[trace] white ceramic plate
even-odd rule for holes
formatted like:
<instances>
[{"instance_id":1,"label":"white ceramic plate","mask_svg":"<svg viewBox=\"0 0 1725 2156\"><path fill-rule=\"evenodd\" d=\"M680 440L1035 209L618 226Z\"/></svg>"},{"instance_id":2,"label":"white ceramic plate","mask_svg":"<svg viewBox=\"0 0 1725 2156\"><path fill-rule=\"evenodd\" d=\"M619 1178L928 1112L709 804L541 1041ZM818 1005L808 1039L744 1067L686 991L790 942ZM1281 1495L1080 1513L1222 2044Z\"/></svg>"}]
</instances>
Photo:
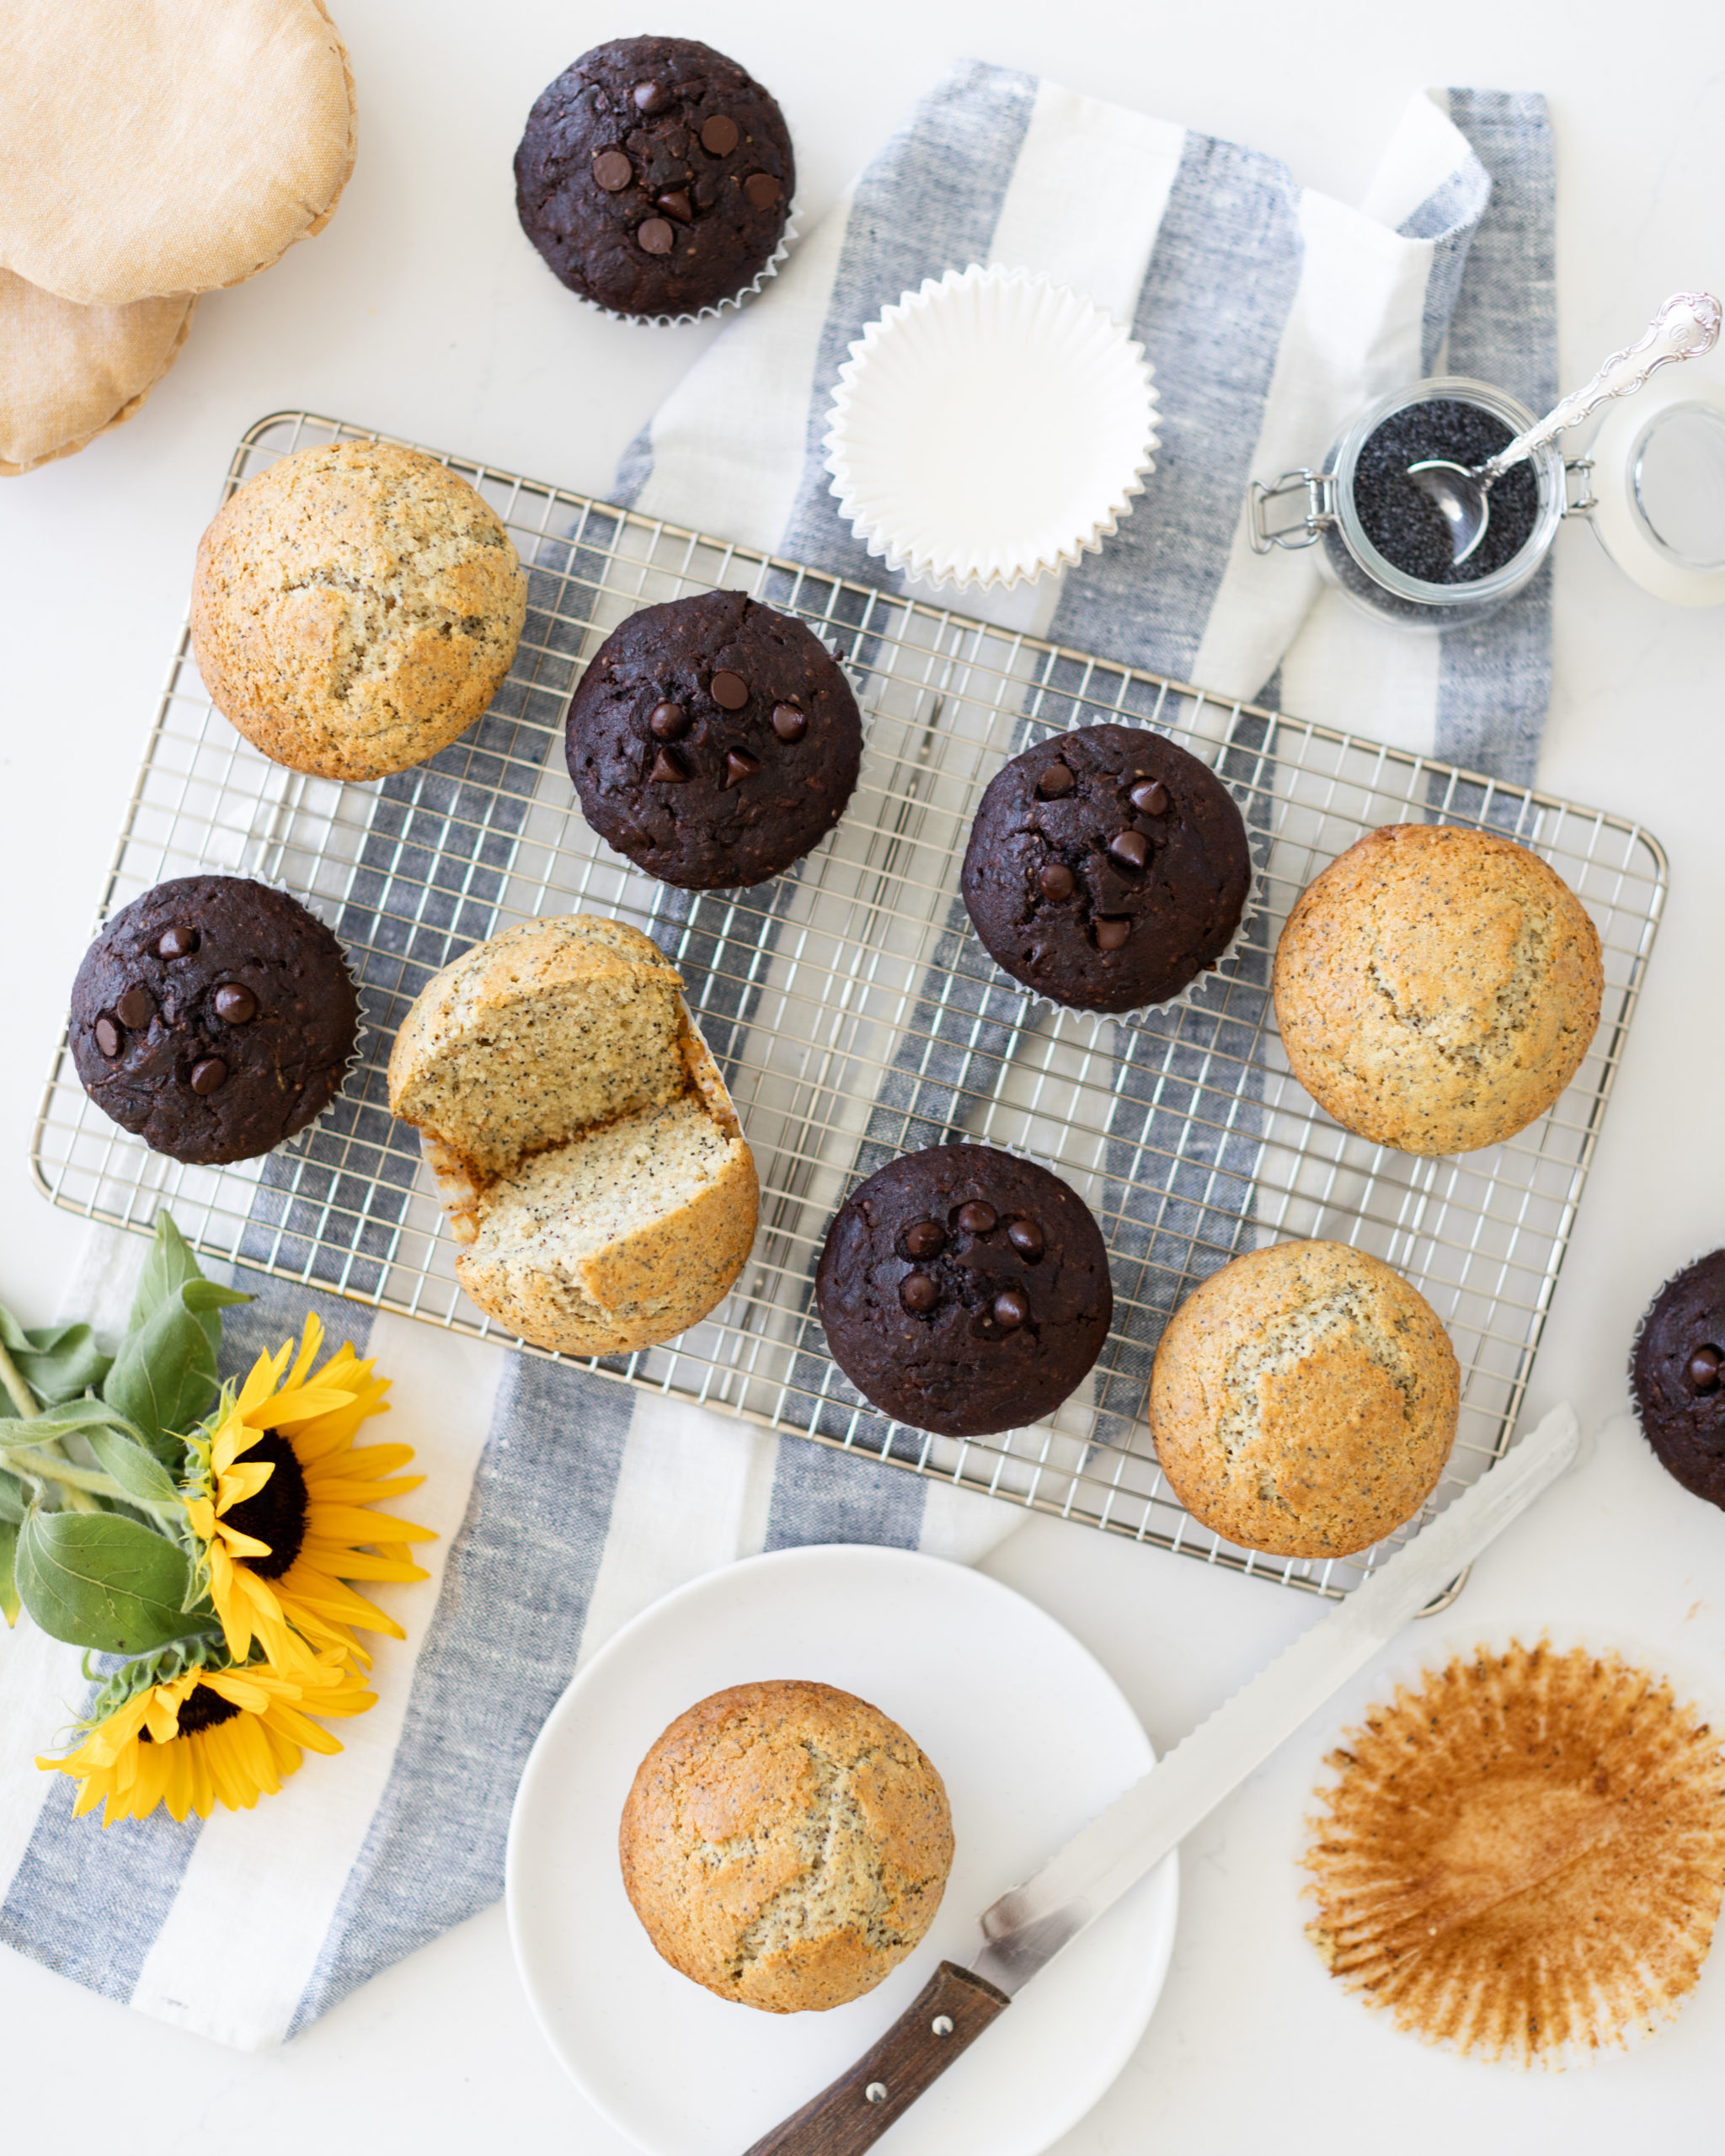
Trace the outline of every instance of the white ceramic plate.
<instances>
[{"instance_id":1,"label":"white ceramic plate","mask_svg":"<svg viewBox=\"0 0 1725 2156\"><path fill-rule=\"evenodd\" d=\"M595 2108L652 2156L734 2156L849 2066L907 2007L943 1957L969 1961L980 1942L975 1918L1153 1764L1153 1752L1129 1704L1092 1655L1038 1607L974 1569L891 1549L825 1545L768 1555L704 1577L657 1604L617 1635L576 1677L548 1719L531 1755L515 1806L508 1849L506 1901L514 1951L537 2017L558 2057ZM873 1993L828 2013L774 2016L721 2000L673 1971L654 1951L625 1897L617 1858L617 1823L637 1765L665 1726L702 1697L740 1682L780 1678L825 1681L869 1700L910 1732L943 1774L952 1805L957 1851L948 1889L928 1937ZM1051 1965L892 2131L892 2156L1035 2156L1074 2125L1112 2083L1140 2039L1158 1995L1172 1950L1178 1899L1172 1855Z\"/></svg>"}]
</instances>

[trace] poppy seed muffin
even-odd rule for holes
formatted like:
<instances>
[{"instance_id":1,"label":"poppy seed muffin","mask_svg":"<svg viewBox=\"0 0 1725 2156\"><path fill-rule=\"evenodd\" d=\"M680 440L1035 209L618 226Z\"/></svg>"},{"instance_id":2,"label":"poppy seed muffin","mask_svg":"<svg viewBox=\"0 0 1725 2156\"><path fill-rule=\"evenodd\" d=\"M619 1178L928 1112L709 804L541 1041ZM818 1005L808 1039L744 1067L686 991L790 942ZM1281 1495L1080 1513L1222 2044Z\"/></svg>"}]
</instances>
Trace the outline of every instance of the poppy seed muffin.
<instances>
[{"instance_id":1,"label":"poppy seed muffin","mask_svg":"<svg viewBox=\"0 0 1725 2156\"><path fill-rule=\"evenodd\" d=\"M732 1286L751 1248L759 1203L756 1166L720 1073L682 1007L677 971L641 931L598 916L573 915L531 920L474 947L429 981L398 1031L387 1070L391 1111L416 1127L460 1251L455 1269L464 1291L486 1313L535 1346L582 1355L630 1352L667 1340L708 1314Z\"/></svg>"},{"instance_id":2,"label":"poppy seed muffin","mask_svg":"<svg viewBox=\"0 0 1725 2156\"><path fill-rule=\"evenodd\" d=\"M503 523L464 479L420 451L382 443L342 442L300 449L248 480L223 505L200 542L192 597L190 638L200 674L216 707L267 757L290 768L332 779L364 782L411 767L445 748L483 713L508 672L526 617L526 577Z\"/></svg>"},{"instance_id":3,"label":"poppy seed muffin","mask_svg":"<svg viewBox=\"0 0 1725 2156\"><path fill-rule=\"evenodd\" d=\"M259 1157L311 1123L339 1093L358 1034L359 999L334 933L289 894L244 878L200 875L162 883L115 915L83 957L72 990L68 1037L75 1068L88 1095L109 1118L157 1150L186 1163L217 1164Z\"/></svg>"},{"instance_id":4,"label":"poppy seed muffin","mask_svg":"<svg viewBox=\"0 0 1725 2156\"><path fill-rule=\"evenodd\" d=\"M862 745L862 718L841 665L806 626L736 591L716 591L643 608L611 632L594 657L572 698L566 725L566 760L586 821L611 846L650 875L685 889L750 887L787 869L825 837L841 815L857 782Z\"/></svg>"},{"instance_id":5,"label":"poppy seed muffin","mask_svg":"<svg viewBox=\"0 0 1725 2156\"><path fill-rule=\"evenodd\" d=\"M646 35L612 41L590 50L544 89L533 106L515 158L518 218L548 267L570 291L615 314L639 318L681 317L740 296L771 263L786 227L796 176L790 139L775 99L737 64L697 40Z\"/></svg>"},{"instance_id":6,"label":"poppy seed muffin","mask_svg":"<svg viewBox=\"0 0 1725 2156\"><path fill-rule=\"evenodd\" d=\"M830 2009L872 1990L919 1944L937 1914L954 1848L947 1796L939 1774L903 1729L868 1703L824 1684L779 1680L743 1684L703 1699L665 1730L638 1768L622 1814L618 1850L626 1891L655 1949L674 1967L723 1998L775 2014Z\"/></svg>"},{"instance_id":7,"label":"poppy seed muffin","mask_svg":"<svg viewBox=\"0 0 1725 2156\"><path fill-rule=\"evenodd\" d=\"M1634 1346L1631 1374L1635 1404L1642 1433L1665 1470L1689 1492L1725 1510L1725 1251L1716 1251L1697 1260L1664 1284L1643 1320Z\"/></svg>"},{"instance_id":8,"label":"poppy seed muffin","mask_svg":"<svg viewBox=\"0 0 1725 2156\"><path fill-rule=\"evenodd\" d=\"M1001 969L1040 995L1076 1009L1119 1013L1167 1001L1190 984L1225 953L1242 920L1252 874L1247 840L1239 808L1210 768L1172 740L1147 728L1101 724L1044 742L1009 760L986 788L975 818L960 875L964 900L979 937Z\"/></svg>"},{"instance_id":9,"label":"poppy seed muffin","mask_svg":"<svg viewBox=\"0 0 1725 2156\"><path fill-rule=\"evenodd\" d=\"M1511 1137L1549 1109L1578 1070L1599 1025L1604 981L1599 937L1583 907L1556 873L1526 848L1493 832L1411 824L1373 830L1338 857L1301 894L1282 931L1274 967L1274 998L1281 1038L1295 1077L1343 1129L1408 1154L1440 1155L1477 1150Z\"/></svg>"},{"instance_id":10,"label":"poppy seed muffin","mask_svg":"<svg viewBox=\"0 0 1725 2156\"><path fill-rule=\"evenodd\" d=\"M1178 1309L1163 1334L1152 1369L1148 1416L1159 1461L1180 1501L1199 1522L1240 1546L1282 1556L1322 1558L1344 1556L1375 1544L1414 1514L1436 1485L1454 1443L1459 1402L1460 1369L1445 1328L1423 1297L1394 1270L1370 1256L1332 1241L1304 1240L1247 1253L1205 1280Z\"/></svg>"},{"instance_id":11,"label":"poppy seed muffin","mask_svg":"<svg viewBox=\"0 0 1725 2156\"><path fill-rule=\"evenodd\" d=\"M816 1276L817 1304L830 1352L846 1377L872 1405L909 1426L948 1436L977 1436L1028 1425L1054 1412L1086 1379L1106 1342L1114 1309L1107 1249L1094 1216L1072 1188L1040 1166L986 1146L960 1145L931 1148L891 1161L852 1193L830 1225Z\"/></svg>"}]
</instances>

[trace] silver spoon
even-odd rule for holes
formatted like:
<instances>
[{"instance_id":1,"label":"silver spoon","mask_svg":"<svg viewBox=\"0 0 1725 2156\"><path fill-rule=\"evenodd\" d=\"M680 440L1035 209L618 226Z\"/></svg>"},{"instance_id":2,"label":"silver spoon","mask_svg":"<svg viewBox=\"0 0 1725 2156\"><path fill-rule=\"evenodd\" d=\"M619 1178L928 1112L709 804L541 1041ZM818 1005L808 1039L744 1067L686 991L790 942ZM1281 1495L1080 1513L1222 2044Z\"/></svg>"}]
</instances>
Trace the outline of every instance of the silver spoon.
<instances>
[{"instance_id":1,"label":"silver spoon","mask_svg":"<svg viewBox=\"0 0 1725 2156\"><path fill-rule=\"evenodd\" d=\"M1711 294L1680 292L1667 299L1639 341L1607 359L1587 386L1567 396L1544 418L1480 467L1466 467L1449 459L1427 458L1407 467L1408 476L1439 510L1448 524L1455 565L1459 566L1474 553L1485 536L1490 513L1489 489L1503 473L1560 433L1583 422L1605 402L1638 392L1658 367L1706 355L1718 339L1722 314L1721 302Z\"/></svg>"}]
</instances>

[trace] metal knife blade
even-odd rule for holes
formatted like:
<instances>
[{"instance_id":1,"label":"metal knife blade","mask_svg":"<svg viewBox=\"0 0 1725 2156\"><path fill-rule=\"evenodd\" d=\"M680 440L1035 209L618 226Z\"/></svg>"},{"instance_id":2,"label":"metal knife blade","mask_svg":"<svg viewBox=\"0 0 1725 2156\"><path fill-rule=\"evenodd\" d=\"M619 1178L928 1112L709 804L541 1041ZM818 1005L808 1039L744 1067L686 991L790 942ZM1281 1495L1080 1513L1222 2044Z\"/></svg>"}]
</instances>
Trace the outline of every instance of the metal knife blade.
<instances>
[{"instance_id":1,"label":"metal knife blade","mask_svg":"<svg viewBox=\"0 0 1725 2156\"><path fill-rule=\"evenodd\" d=\"M1014 1993L1173 1848L1352 1676L1570 1464L1580 1437L1573 1410L1565 1404L1552 1410L1535 1430L1343 1603L1312 1627L1057 1852L1037 1873L997 1899L980 1917L984 1943L970 1967L1003 1993Z\"/></svg>"}]
</instances>

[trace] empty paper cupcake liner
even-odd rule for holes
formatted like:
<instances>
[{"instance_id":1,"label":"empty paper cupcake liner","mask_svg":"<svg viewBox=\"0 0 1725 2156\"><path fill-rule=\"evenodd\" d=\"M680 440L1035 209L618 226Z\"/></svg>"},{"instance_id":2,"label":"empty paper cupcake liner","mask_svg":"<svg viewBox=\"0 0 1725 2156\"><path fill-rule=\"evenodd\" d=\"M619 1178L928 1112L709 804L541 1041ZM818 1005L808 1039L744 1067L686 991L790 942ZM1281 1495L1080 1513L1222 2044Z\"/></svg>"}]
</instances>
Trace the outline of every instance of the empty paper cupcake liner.
<instances>
[{"instance_id":1,"label":"empty paper cupcake liner","mask_svg":"<svg viewBox=\"0 0 1725 2156\"><path fill-rule=\"evenodd\" d=\"M1482 1655L1500 1662L1515 1646L1559 1660L1577 1652L1598 1663L1610 1658L1669 1688L1679 1711L1716 1729L1714 1684L1668 1647L1628 1636L1611 1625L1531 1622L1454 1628L1397 1650L1387 1662L1350 1682L1330 1708L1322 1773L1300 1838L1300 1861L1314 1881L1305 1889L1306 1907L1316 1913L1306 1934L1333 1975L1365 2003L1391 2013L1402 2033L1439 2048L1525 2069L1563 2070L1618 2055L1665 2029L1693 1995L1692 1980L1667 1988L1654 1966L1622 1948L1602 1967L1591 1919L1551 1940L1540 1972L1540 1997L1509 2002L1488 1991L1503 1976L1494 1952L1480 1956L1476 1968L1436 1969L1425 1977L1408 1964L1413 1983L1398 2015L1395 1974L1416 1926L1418 1897L1441 1883L1429 1866L1410 1876L1400 1903L1372 1905L1399 1920L1401 1935L1386 1943L1403 1951L1386 1956L1378 1984L1359 1963L1362 1947L1370 1945L1374 1911L1361 1908L1339 1939L1320 1932L1323 1900L1311 1863L1326 1855L1337 1817L1333 1801L1355 1762L1346 1748L1350 1733L1377 1729L1367 1717L1391 1711L1398 1690L1413 1698L1458 1661L1465 1667ZM1449 1899L1433 1909L1429 1938L1441 1945L1471 1913L1455 1906L1458 1886L1489 1910L1499 1837L1534 1826L1534 1860L1551 1860L1539 1843L1535 1793L1506 1774L1502 1815L1482 1819L1481 1869L1470 1869L1466 1849L1447 1861ZM1598 1756L1629 1790L1648 1766L1644 1758L1610 1760L1619 1725L1609 1717ZM1420 1808L1386 1789L1386 1833L1418 1823ZM1485 1724L1471 1703L1467 1716L1434 1726L1460 1741ZM1577 1823L1561 1806L1546 1828L1553 1836L1575 1833ZM1632 1923L1648 1914L1631 1898L1626 1913ZM1338 1976L1335 1962L1344 1956L1355 1966ZM1615 1838L1608 1828L1594 1845L1608 1848ZM1701 1778L1717 1785L1717 1764Z\"/></svg>"},{"instance_id":2,"label":"empty paper cupcake liner","mask_svg":"<svg viewBox=\"0 0 1725 2156\"><path fill-rule=\"evenodd\" d=\"M1076 292L1026 271L975 265L925 282L870 323L840 371L831 404L826 464L842 516L891 571L958 587L1009 588L1075 563L1114 533L1152 467L1156 398L1144 352L1103 311Z\"/></svg>"}]
</instances>

